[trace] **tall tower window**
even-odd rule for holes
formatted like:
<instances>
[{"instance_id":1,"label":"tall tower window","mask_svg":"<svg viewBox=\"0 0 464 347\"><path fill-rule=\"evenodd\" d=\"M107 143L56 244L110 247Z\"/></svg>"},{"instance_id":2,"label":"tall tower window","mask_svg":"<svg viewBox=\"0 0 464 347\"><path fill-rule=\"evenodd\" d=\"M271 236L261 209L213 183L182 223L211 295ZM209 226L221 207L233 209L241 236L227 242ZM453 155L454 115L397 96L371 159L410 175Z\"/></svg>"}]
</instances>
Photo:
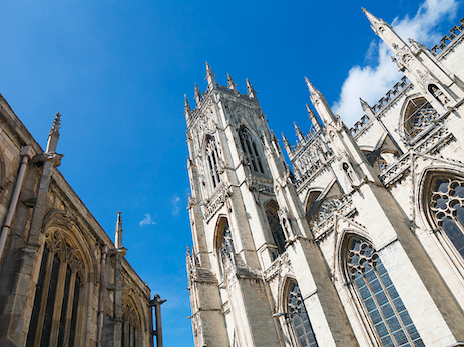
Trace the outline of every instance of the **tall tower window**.
<instances>
[{"instance_id":1,"label":"tall tower window","mask_svg":"<svg viewBox=\"0 0 464 347\"><path fill-rule=\"evenodd\" d=\"M278 211L279 207L275 201L271 201L266 207L266 214L271 231L276 244L278 249L279 254L282 254L285 250L285 239L284 232L280 223L280 220L278 215Z\"/></svg>"},{"instance_id":2,"label":"tall tower window","mask_svg":"<svg viewBox=\"0 0 464 347\"><path fill-rule=\"evenodd\" d=\"M365 310L369 315L372 325L374 326L382 346L396 346L400 347L413 346L424 346L420 336L409 314L391 280L381 260L376 251L371 244L366 241L359 238L352 238L348 246L347 267L348 276L353 281L354 285L358 292Z\"/></svg>"},{"instance_id":3,"label":"tall tower window","mask_svg":"<svg viewBox=\"0 0 464 347\"><path fill-rule=\"evenodd\" d=\"M410 140L414 138L430 125L437 115L437 112L425 98L421 97L416 99L409 101L408 105L406 109L404 120L404 127L405 133L409 136Z\"/></svg>"},{"instance_id":4,"label":"tall tower window","mask_svg":"<svg viewBox=\"0 0 464 347\"><path fill-rule=\"evenodd\" d=\"M287 309L288 317L293 325L294 331L301 347L316 347L318 346L315 335L313 331L311 323L308 316L298 284L294 281L292 281L289 287L287 299Z\"/></svg>"},{"instance_id":5,"label":"tall tower window","mask_svg":"<svg viewBox=\"0 0 464 347\"><path fill-rule=\"evenodd\" d=\"M206 142L207 140L206 151L207 163L213 189L221 182L220 178L219 171L217 150L214 138L212 136L208 136Z\"/></svg>"},{"instance_id":6,"label":"tall tower window","mask_svg":"<svg viewBox=\"0 0 464 347\"><path fill-rule=\"evenodd\" d=\"M264 174L264 169L258 149L256 143L248 131L243 127L239 131L240 140L241 144L243 150L250 162L250 166L251 166L253 171L255 172Z\"/></svg>"},{"instance_id":7,"label":"tall tower window","mask_svg":"<svg viewBox=\"0 0 464 347\"><path fill-rule=\"evenodd\" d=\"M464 181L456 177L436 177L432 182L432 190L430 198L430 209L434 218L436 223L445 233L460 255L464 258Z\"/></svg>"}]
</instances>

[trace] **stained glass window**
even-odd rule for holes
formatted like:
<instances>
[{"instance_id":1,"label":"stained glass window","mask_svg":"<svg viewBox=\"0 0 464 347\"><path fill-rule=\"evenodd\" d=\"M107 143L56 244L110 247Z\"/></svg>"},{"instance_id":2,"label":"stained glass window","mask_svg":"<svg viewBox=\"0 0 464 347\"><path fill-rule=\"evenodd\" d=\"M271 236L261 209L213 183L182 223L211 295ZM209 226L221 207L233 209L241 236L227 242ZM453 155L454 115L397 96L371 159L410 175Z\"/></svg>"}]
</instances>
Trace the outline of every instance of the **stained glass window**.
<instances>
[{"instance_id":1,"label":"stained glass window","mask_svg":"<svg viewBox=\"0 0 464 347\"><path fill-rule=\"evenodd\" d=\"M462 179L442 178L437 178L432 183L432 188L433 190L430 199L430 208L437 223L441 227L457 250L464 259L464 182Z\"/></svg>"},{"instance_id":2,"label":"stained glass window","mask_svg":"<svg viewBox=\"0 0 464 347\"><path fill-rule=\"evenodd\" d=\"M347 270L351 279L359 293L365 308L368 313L374 327L381 342L382 346L387 347L394 346L401 347L424 346L420 336L409 314L393 284L382 262L375 249L368 242L354 237L350 242L347 263Z\"/></svg>"},{"instance_id":3,"label":"stained glass window","mask_svg":"<svg viewBox=\"0 0 464 347\"><path fill-rule=\"evenodd\" d=\"M292 281L290 285L288 294L287 303L287 311L292 322L301 347L316 347L318 346L314 332L306 310L300 290L298 285L296 282Z\"/></svg>"}]
</instances>

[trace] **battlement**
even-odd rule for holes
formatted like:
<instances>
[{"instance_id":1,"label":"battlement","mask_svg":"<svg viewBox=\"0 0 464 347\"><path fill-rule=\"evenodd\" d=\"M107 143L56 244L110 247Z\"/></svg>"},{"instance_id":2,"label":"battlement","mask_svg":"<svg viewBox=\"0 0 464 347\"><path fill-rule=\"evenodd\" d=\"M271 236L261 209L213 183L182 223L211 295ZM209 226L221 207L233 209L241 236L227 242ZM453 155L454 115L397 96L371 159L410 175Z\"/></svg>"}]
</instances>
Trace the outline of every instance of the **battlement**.
<instances>
[{"instance_id":1,"label":"battlement","mask_svg":"<svg viewBox=\"0 0 464 347\"><path fill-rule=\"evenodd\" d=\"M457 38L462 36L463 35L464 23L464 18L463 18L459 21L459 25L454 26L450 31L450 34L446 35L441 39L439 44L437 44L430 50L433 55L437 56L444 52L449 45L454 42Z\"/></svg>"}]
</instances>

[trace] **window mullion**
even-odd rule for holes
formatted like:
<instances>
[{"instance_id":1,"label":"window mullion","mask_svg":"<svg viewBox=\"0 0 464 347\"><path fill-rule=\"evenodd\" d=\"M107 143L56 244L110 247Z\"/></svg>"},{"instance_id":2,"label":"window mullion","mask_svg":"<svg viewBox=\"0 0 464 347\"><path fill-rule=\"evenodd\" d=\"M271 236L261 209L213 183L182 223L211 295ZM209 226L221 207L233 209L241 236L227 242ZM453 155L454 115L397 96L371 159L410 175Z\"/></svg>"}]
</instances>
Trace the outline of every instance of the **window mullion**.
<instances>
[{"instance_id":1,"label":"window mullion","mask_svg":"<svg viewBox=\"0 0 464 347\"><path fill-rule=\"evenodd\" d=\"M64 343L63 347L68 347L69 341L70 330L73 307L74 292L75 290L76 271L72 271L71 274L69 289L69 294L68 299L66 304L67 308L65 320L64 339L63 338Z\"/></svg>"},{"instance_id":2,"label":"window mullion","mask_svg":"<svg viewBox=\"0 0 464 347\"><path fill-rule=\"evenodd\" d=\"M48 297L51 275L54 259L56 253L50 251L47 261L46 270L42 294L42 296L40 299L40 309L38 317L37 328L35 333L34 344L35 347L39 347L41 339L44 320L45 314L46 304Z\"/></svg>"},{"instance_id":3,"label":"window mullion","mask_svg":"<svg viewBox=\"0 0 464 347\"><path fill-rule=\"evenodd\" d=\"M369 282L366 278L364 274L362 274L363 280L364 280L373 300L374 300L378 311L381 316L385 326L388 331L391 338L392 343L396 346L399 347L398 343L397 343L391 330L388 324L387 320L373 291ZM381 282L379 277L376 278Z\"/></svg>"},{"instance_id":4,"label":"window mullion","mask_svg":"<svg viewBox=\"0 0 464 347\"><path fill-rule=\"evenodd\" d=\"M57 286L55 298L54 302L54 306L52 320L52 324L50 332L50 338L49 347L56 347L58 342L58 338L59 326L63 301L67 263L64 261L60 261L60 267L58 273Z\"/></svg>"},{"instance_id":5,"label":"window mullion","mask_svg":"<svg viewBox=\"0 0 464 347\"><path fill-rule=\"evenodd\" d=\"M386 297L391 306L394 311L399 323L403 329L406 337L411 345L412 346L414 346L414 343L410 337L407 329L403 322L401 317L396 307L391 298L389 293L382 280L381 279L380 275L374 267L373 270L378 278L380 284L386 295Z\"/></svg>"}]
</instances>

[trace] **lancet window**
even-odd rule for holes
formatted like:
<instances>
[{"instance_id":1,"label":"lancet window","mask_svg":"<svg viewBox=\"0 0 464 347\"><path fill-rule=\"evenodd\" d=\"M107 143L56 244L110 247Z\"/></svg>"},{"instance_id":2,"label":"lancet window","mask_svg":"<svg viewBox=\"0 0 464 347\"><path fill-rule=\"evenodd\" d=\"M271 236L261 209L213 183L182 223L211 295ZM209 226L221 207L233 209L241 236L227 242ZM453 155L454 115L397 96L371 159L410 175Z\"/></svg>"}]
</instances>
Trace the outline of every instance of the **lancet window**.
<instances>
[{"instance_id":1,"label":"lancet window","mask_svg":"<svg viewBox=\"0 0 464 347\"><path fill-rule=\"evenodd\" d=\"M404 120L404 128L405 132L410 139L414 138L430 125L437 116L437 112L425 98L421 97L413 100L409 101L408 105L406 109Z\"/></svg>"},{"instance_id":2,"label":"lancet window","mask_svg":"<svg viewBox=\"0 0 464 347\"><path fill-rule=\"evenodd\" d=\"M219 251L221 259L223 274L227 268L236 267L236 262L235 247L232 234L229 228L228 221L224 219L222 222L223 224L222 240Z\"/></svg>"},{"instance_id":3,"label":"lancet window","mask_svg":"<svg viewBox=\"0 0 464 347\"><path fill-rule=\"evenodd\" d=\"M464 179L456 177L436 177L431 181L432 187L430 198L430 210L434 219L436 224L443 230L460 255L464 258Z\"/></svg>"},{"instance_id":4,"label":"lancet window","mask_svg":"<svg viewBox=\"0 0 464 347\"><path fill-rule=\"evenodd\" d=\"M291 281L289 287L287 299L287 312L289 321L291 322L295 334L301 347L316 347L318 346L314 332L305 307L299 286L295 281Z\"/></svg>"},{"instance_id":5,"label":"lancet window","mask_svg":"<svg viewBox=\"0 0 464 347\"><path fill-rule=\"evenodd\" d=\"M70 246L63 234L56 229L48 233L42 257L41 265L35 295L33 307L26 344L27 347L64 346L73 347L76 342L78 321L79 301L82 283L82 261L78 250Z\"/></svg>"},{"instance_id":6,"label":"lancet window","mask_svg":"<svg viewBox=\"0 0 464 347\"><path fill-rule=\"evenodd\" d=\"M273 237L278 249L279 254L282 254L285 250L285 237L284 232L281 225L278 213L279 207L275 201L271 201L266 207L266 214L267 218Z\"/></svg>"},{"instance_id":7,"label":"lancet window","mask_svg":"<svg viewBox=\"0 0 464 347\"><path fill-rule=\"evenodd\" d=\"M214 138L209 135L207 139L206 151L206 155L208 168L211 181L213 189L220 183L219 164L217 150Z\"/></svg>"},{"instance_id":8,"label":"lancet window","mask_svg":"<svg viewBox=\"0 0 464 347\"><path fill-rule=\"evenodd\" d=\"M246 129L242 127L239 132L240 140L242 148L248 159L250 163L250 165L254 172L260 173L264 174L264 168L259 153L258 148L255 141L250 134Z\"/></svg>"},{"instance_id":9,"label":"lancet window","mask_svg":"<svg viewBox=\"0 0 464 347\"><path fill-rule=\"evenodd\" d=\"M381 345L386 347L394 346L401 347L424 346L421 338L410 316L388 274L388 273L376 251L370 243L360 238L355 238L351 239L348 245L347 265L346 269L349 277L357 291L362 302L363 309L367 312Z\"/></svg>"}]
</instances>

